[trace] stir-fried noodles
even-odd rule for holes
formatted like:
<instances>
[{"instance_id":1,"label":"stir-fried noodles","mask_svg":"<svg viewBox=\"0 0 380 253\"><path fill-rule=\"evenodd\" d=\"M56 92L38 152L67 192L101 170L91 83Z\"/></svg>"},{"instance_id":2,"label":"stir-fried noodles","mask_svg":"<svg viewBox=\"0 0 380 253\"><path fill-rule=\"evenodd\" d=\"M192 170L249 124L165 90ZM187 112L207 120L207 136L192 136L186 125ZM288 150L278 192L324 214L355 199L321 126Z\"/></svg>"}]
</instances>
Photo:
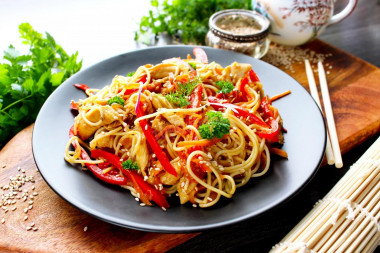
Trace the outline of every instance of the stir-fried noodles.
<instances>
[{"instance_id":1,"label":"stir-fried noodles","mask_svg":"<svg viewBox=\"0 0 380 253\"><path fill-rule=\"evenodd\" d=\"M286 152L278 148L283 142L283 133L282 120L278 111L272 104L272 100L264 94L262 84L249 64L235 62L224 68L216 62L209 63L203 50L194 48L195 60L189 56L185 59L175 58L164 60L161 64L140 66L136 71L125 76L115 76L111 84L99 90L89 88L83 84L75 84L76 87L84 90L88 96L85 100L72 101L71 107L78 112L70 132L70 139L66 148L65 159L71 163L79 163L88 169L98 178L108 183L120 185L130 191L134 197L141 201L141 205L150 205L154 202L165 210L169 206L165 196L177 195L182 205L190 201L194 206L209 207L217 203L221 197L231 198L239 187L244 186L252 177L260 177L268 171L270 164L270 152L285 157ZM70 150L70 145L74 145L74 150Z\"/></svg>"}]
</instances>

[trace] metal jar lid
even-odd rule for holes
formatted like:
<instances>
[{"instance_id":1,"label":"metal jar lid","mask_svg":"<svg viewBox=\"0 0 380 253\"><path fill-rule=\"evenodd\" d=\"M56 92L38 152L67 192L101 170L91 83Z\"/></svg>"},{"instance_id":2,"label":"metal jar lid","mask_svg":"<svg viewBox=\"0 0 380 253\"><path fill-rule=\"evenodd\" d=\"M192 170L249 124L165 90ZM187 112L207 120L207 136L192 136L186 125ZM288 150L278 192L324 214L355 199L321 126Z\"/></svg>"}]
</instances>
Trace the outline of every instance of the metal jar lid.
<instances>
[{"instance_id":1,"label":"metal jar lid","mask_svg":"<svg viewBox=\"0 0 380 253\"><path fill-rule=\"evenodd\" d=\"M209 25L210 31L218 36L223 38L229 40L237 42L252 42L257 41L263 39L268 35L270 23L268 19L262 15L256 12L247 10L239 9L229 9L214 13L209 20ZM233 30L242 25L252 29L246 33L238 33ZM227 29L226 26L230 26Z\"/></svg>"}]
</instances>

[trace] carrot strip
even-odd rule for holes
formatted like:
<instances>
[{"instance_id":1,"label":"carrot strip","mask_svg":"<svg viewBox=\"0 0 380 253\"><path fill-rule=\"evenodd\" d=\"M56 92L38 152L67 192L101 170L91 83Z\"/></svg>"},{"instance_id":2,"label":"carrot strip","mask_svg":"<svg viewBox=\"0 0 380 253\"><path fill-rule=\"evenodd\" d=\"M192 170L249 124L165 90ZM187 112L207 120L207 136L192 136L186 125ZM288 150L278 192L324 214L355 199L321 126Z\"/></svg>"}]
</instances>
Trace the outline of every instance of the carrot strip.
<instances>
[{"instance_id":1,"label":"carrot strip","mask_svg":"<svg viewBox=\"0 0 380 253\"><path fill-rule=\"evenodd\" d=\"M286 91L282 93L276 95L271 98L270 97L270 101L274 101L287 95L291 93L291 91L289 90L287 91Z\"/></svg>"},{"instance_id":2,"label":"carrot strip","mask_svg":"<svg viewBox=\"0 0 380 253\"><path fill-rule=\"evenodd\" d=\"M280 156L286 158L288 158L288 156L287 152L281 149L277 148L269 148L270 153L272 153Z\"/></svg>"},{"instance_id":3,"label":"carrot strip","mask_svg":"<svg viewBox=\"0 0 380 253\"><path fill-rule=\"evenodd\" d=\"M221 140L219 139L215 138L210 140L205 139L189 141L183 141L178 143L177 146L179 147L183 147L200 146L209 146L214 144Z\"/></svg>"}]
</instances>

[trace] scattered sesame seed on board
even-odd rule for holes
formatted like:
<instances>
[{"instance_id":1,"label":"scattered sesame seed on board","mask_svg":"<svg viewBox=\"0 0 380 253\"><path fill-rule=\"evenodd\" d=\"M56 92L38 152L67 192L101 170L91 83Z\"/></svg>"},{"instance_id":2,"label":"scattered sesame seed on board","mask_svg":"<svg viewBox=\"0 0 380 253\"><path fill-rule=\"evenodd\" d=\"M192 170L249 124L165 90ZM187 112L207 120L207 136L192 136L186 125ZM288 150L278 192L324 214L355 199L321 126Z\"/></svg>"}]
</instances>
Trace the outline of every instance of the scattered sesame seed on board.
<instances>
[{"instance_id":1,"label":"scattered sesame seed on board","mask_svg":"<svg viewBox=\"0 0 380 253\"><path fill-rule=\"evenodd\" d=\"M277 67L282 67L291 72L294 73L295 71L292 64L304 64L304 60L308 59L312 64L317 64L319 60L323 63L326 58L332 56L332 53L325 54L316 52L307 48L305 49L301 47L297 46L287 46L279 45L272 43L269 48L268 53L261 59Z\"/></svg>"}]
</instances>

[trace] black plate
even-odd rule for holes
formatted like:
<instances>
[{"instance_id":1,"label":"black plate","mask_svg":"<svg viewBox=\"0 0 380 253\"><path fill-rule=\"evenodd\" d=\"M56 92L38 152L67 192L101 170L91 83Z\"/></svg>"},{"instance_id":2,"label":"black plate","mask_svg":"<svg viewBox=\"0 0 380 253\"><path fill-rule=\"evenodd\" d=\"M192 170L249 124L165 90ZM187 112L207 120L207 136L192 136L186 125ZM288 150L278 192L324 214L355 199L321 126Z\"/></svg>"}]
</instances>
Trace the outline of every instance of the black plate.
<instances>
[{"instance_id":1,"label":"black plate","mask_svg":"<svg viewBox=\"0 0 380 253\"><path fill-rule=\"evenodd\" d=\"M63 157L68 138L69 129L73 123L73 116L70 111L70 100L85 99L84 93L73 87L73 83L84 83L97 89L109 84L115 75L124 75L147 63L156 64L165 59L179 56L183 58L192 53L192 46L169 46L150 48L131 52L108 59L78 73L63 83L48 99L40 111L34 127L32 144L34 158L42 176L52 189L61 197L79 209L100 219L117 225L140 230L162 232L194 232L231 224L256 216L276 206L296 193L312 178L320 164L324 153L326 137L326 131L321 112L305 89L292 78L280 70L262 61L237 53L209 48L204 48L208 55L210 61L215 61L226 67L234 61L251 64L264 85L264 92L270 96L289 90L292 94L274 102L283 119L285 127L288 131L283 148L289 154L289 159L277 159L272 163L269 173L263 177L251 180L246 186L238 189L232 199L224 200L217 206L209 209L193 208L191 204L180 206L176 197L170 200L171 206L165 213L158 207L140 207L127 190L102 183L89 173L67 163Z\"/></svg>"}]
</instances>

